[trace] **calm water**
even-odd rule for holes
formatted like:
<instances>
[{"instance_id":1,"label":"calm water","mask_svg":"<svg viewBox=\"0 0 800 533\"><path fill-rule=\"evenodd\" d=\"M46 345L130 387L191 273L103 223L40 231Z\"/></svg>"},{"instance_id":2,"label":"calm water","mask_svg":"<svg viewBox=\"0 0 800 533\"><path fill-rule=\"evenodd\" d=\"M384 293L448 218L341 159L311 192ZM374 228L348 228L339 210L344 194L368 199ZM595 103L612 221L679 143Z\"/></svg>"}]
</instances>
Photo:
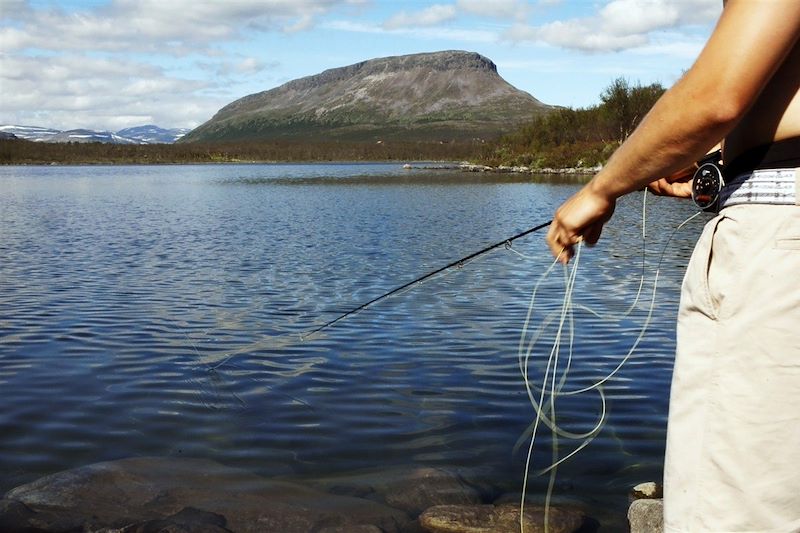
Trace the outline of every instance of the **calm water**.
<instances>
[{"instance_id":1,"label":"calm water","mask_svg":"<svg viewBox=\"0 0 800 533\"><path fill-rule=\"evenodd\" d=\"M576 185L535 183L524 177L402 170L399 165L230 165L145 167L4 167L0 176L0 492L49 473L97 461L148 455L205 457L265 474L311 477L404 465L480 467L484 479L510 492L520 491L526 446L514 453L514 445L533 419L518 365L517 344L533 287L551 261L540 232L515 242L513 251L501 249L336 324L314 339L300 340L301 333L410 279L546 220ZM676 234L664 255L652 323L631 361L603 388L608 402L608 419L594 442L558 470L557 497L582 501L598 514L625 509L631 484L660 478L674 343L674 323L681 275L702 223L698 218ZM642 270L641 195L622 200L598 247L583 252L575 290L575 347L566 390L586 386L613 370L638 335L650 303L654 270L668 233L693 211L685 203L649 198L644 296L630 315L614 319L633 302ZM600 412L599 394L590 392L558 402L558 421L573 432L592 428ZM533 327L562 305L564 275L556 269L538 290ZM546 329L530 374L540 381L554 332ZM550 464L550 442L545 432L536 446L534 469ZM546 479L536 478L530 492L541 493ZM611 317L598 318L580 308L586 305ZM565 454L578 443L561 440Z\"/></svg>"}]
</instances>

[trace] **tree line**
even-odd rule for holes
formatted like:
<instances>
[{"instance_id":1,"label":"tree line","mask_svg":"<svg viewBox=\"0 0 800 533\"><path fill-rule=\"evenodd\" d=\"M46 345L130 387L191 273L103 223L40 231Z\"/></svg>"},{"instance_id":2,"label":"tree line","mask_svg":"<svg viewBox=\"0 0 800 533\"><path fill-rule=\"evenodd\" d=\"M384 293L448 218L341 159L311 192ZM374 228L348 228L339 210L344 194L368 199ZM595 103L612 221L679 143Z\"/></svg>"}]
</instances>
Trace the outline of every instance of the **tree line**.
<instances>
[{"instance_id":1,"label":"tree line","mask_svg":"<svg viewBox=\"0 0 800 533\"><path fill-rule=\"evenodd\" d=\"M431 141L387 141L379 142L282 140L170 144L130 145L99 143L51 143L0 139L0 164L182 164L205 163L369 161L459 161L469 159L479 152L480 143L476 141L437 142Z\"/></svg>"}]
</instances>

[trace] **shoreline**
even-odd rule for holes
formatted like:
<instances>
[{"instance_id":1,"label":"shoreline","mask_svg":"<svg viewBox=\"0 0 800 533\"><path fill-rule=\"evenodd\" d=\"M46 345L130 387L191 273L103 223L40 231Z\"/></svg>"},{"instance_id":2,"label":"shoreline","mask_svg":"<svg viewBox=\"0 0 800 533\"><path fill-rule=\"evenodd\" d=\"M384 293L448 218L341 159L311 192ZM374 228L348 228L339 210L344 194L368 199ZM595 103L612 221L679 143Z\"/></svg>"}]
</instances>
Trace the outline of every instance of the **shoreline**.
<instances>
[{"instance_id":1,"label":"shoreline","mask_svg":"<svg viewBox=\"0 0 800 533\"><path fill-rule=\"evenodd\" d=\"M482 172L536 174L553 174L560 175L569 174L592 175L598 172L602 169L601 165L594 167L574 167L556 168L546 167L542 168L523 166L507 166L505 165L493 166L467 162L434 164L436 163L425 163L420 164L404 163L403 168L409 170L459 170L465 172Z\"/></svg>"},{"instance_id":2,"label":"shoreline","mask_svg":"<svg viewBox=\"0 0 800 533\"><path fill-rule=\"evenodd\" d=\"M520 493L505 493L482 478L480 470L409 465L315 478L300 478L290 475L267 477L201 457L132 457L85 465L47 475L10 490L0 498L0 530L21 532L32 528L41 531L128 529L139 531L152 527L181 526L190 531L257 533L262 531L348 533L426 533L516 532L520 519ZM589 509L584 501L558 497L549 507L551 533L592 533L603 527L619 531L627 522L633 533L656 533L660 509L654 499L660 497L660 490L653 482L634 486L628 496L628 512L620 508ZM526 496L524 515L526 530L541 531L545 513L543 495Z\"/></svg>"}]
</instances>

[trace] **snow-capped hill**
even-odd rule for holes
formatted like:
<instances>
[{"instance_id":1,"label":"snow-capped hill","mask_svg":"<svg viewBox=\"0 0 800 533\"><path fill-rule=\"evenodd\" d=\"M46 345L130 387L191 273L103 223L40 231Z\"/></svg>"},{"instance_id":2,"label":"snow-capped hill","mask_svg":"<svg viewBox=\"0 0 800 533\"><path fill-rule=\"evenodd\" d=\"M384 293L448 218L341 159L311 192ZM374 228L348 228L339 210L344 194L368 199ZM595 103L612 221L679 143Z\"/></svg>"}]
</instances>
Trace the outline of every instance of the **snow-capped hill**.
<instances>
[{"instance_id":1,"label":"snow-capped hill","mask_svg":"<svg viewBox=\"0 0 800 533\"><path fill-rule=\"evenodd\" d=\"M60 132L44 140L46 142L54 142L52 143L65 142L89 143L93 142L120 144L139 144L139 142L133 139L126 138L109 131L98 131L83 129L75 129Z\"/></svg>"},{"instance_id":2,"label":"snow-capped hill","mask_svg":"<svg viewBox=\"0 0 800 533\"><path fill-rule=\"evenodd\" d=\"M182 137L190 131L190 129L184 128L179 128L165 129L155 125L147 125L128 128L117 131L116 134L129 139L133 139L140 143L152 144L157 143L173 143L178 139Z\"/></svg>"},{"instance_id":3,"label":"snow-capped hill","mask_svg":"<svg viewBox=\"0 0 800 533\"><path fill-rule=\"evenodd\" d=\"M167 129L154 125L149 125L127 128L116 132L81 129L75 129L63 131L54 129L32 126L8 125L0 125L0 134L3 134L2 138L15 138L40 142L70 142L89 143L94 142L120 144L170 144L181 138L191 130L185 128L177 128Z\"/></svg>"},{"instance_id":4,"label":"snow-capped hill","mask_svg":"<svg viewBox=\"0 0 800 533\"><path fill-rule=\"evenodd\" d=\"M55 135L60 133L60 130L33 126L5 125L0 125L0 131L7 133L13 134L15 137L31 141L44 141Z\"/></svg>"}]
</instances>

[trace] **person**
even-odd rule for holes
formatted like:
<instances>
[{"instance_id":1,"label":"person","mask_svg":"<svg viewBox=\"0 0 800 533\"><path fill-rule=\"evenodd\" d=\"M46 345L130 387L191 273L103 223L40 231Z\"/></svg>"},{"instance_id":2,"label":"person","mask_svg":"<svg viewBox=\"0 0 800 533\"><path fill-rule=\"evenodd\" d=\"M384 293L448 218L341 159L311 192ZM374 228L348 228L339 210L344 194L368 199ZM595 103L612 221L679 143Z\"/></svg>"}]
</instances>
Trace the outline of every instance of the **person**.
<instances>
[{"instance_id":1,"label":"person","mask_svg":"<svg viewBox=\"0 0 800 533\"><path fill-rule=\"evenodd\" d=\"M718 214L707 223L686 269L678 314L677 345L670 401L664 474L664 531L669 532L750 532L800 531L800 199L800 2L793 0L727 0L711 36L691 68L657 102L635 130L590 182L557 209L546 239L551 251L561 262L568 263L578 242L596 243L620 196L647 186L655 193L687 198L691 192L686 170L722 139L725 183L720 197Z\"/></svg>"}]
</instances>

